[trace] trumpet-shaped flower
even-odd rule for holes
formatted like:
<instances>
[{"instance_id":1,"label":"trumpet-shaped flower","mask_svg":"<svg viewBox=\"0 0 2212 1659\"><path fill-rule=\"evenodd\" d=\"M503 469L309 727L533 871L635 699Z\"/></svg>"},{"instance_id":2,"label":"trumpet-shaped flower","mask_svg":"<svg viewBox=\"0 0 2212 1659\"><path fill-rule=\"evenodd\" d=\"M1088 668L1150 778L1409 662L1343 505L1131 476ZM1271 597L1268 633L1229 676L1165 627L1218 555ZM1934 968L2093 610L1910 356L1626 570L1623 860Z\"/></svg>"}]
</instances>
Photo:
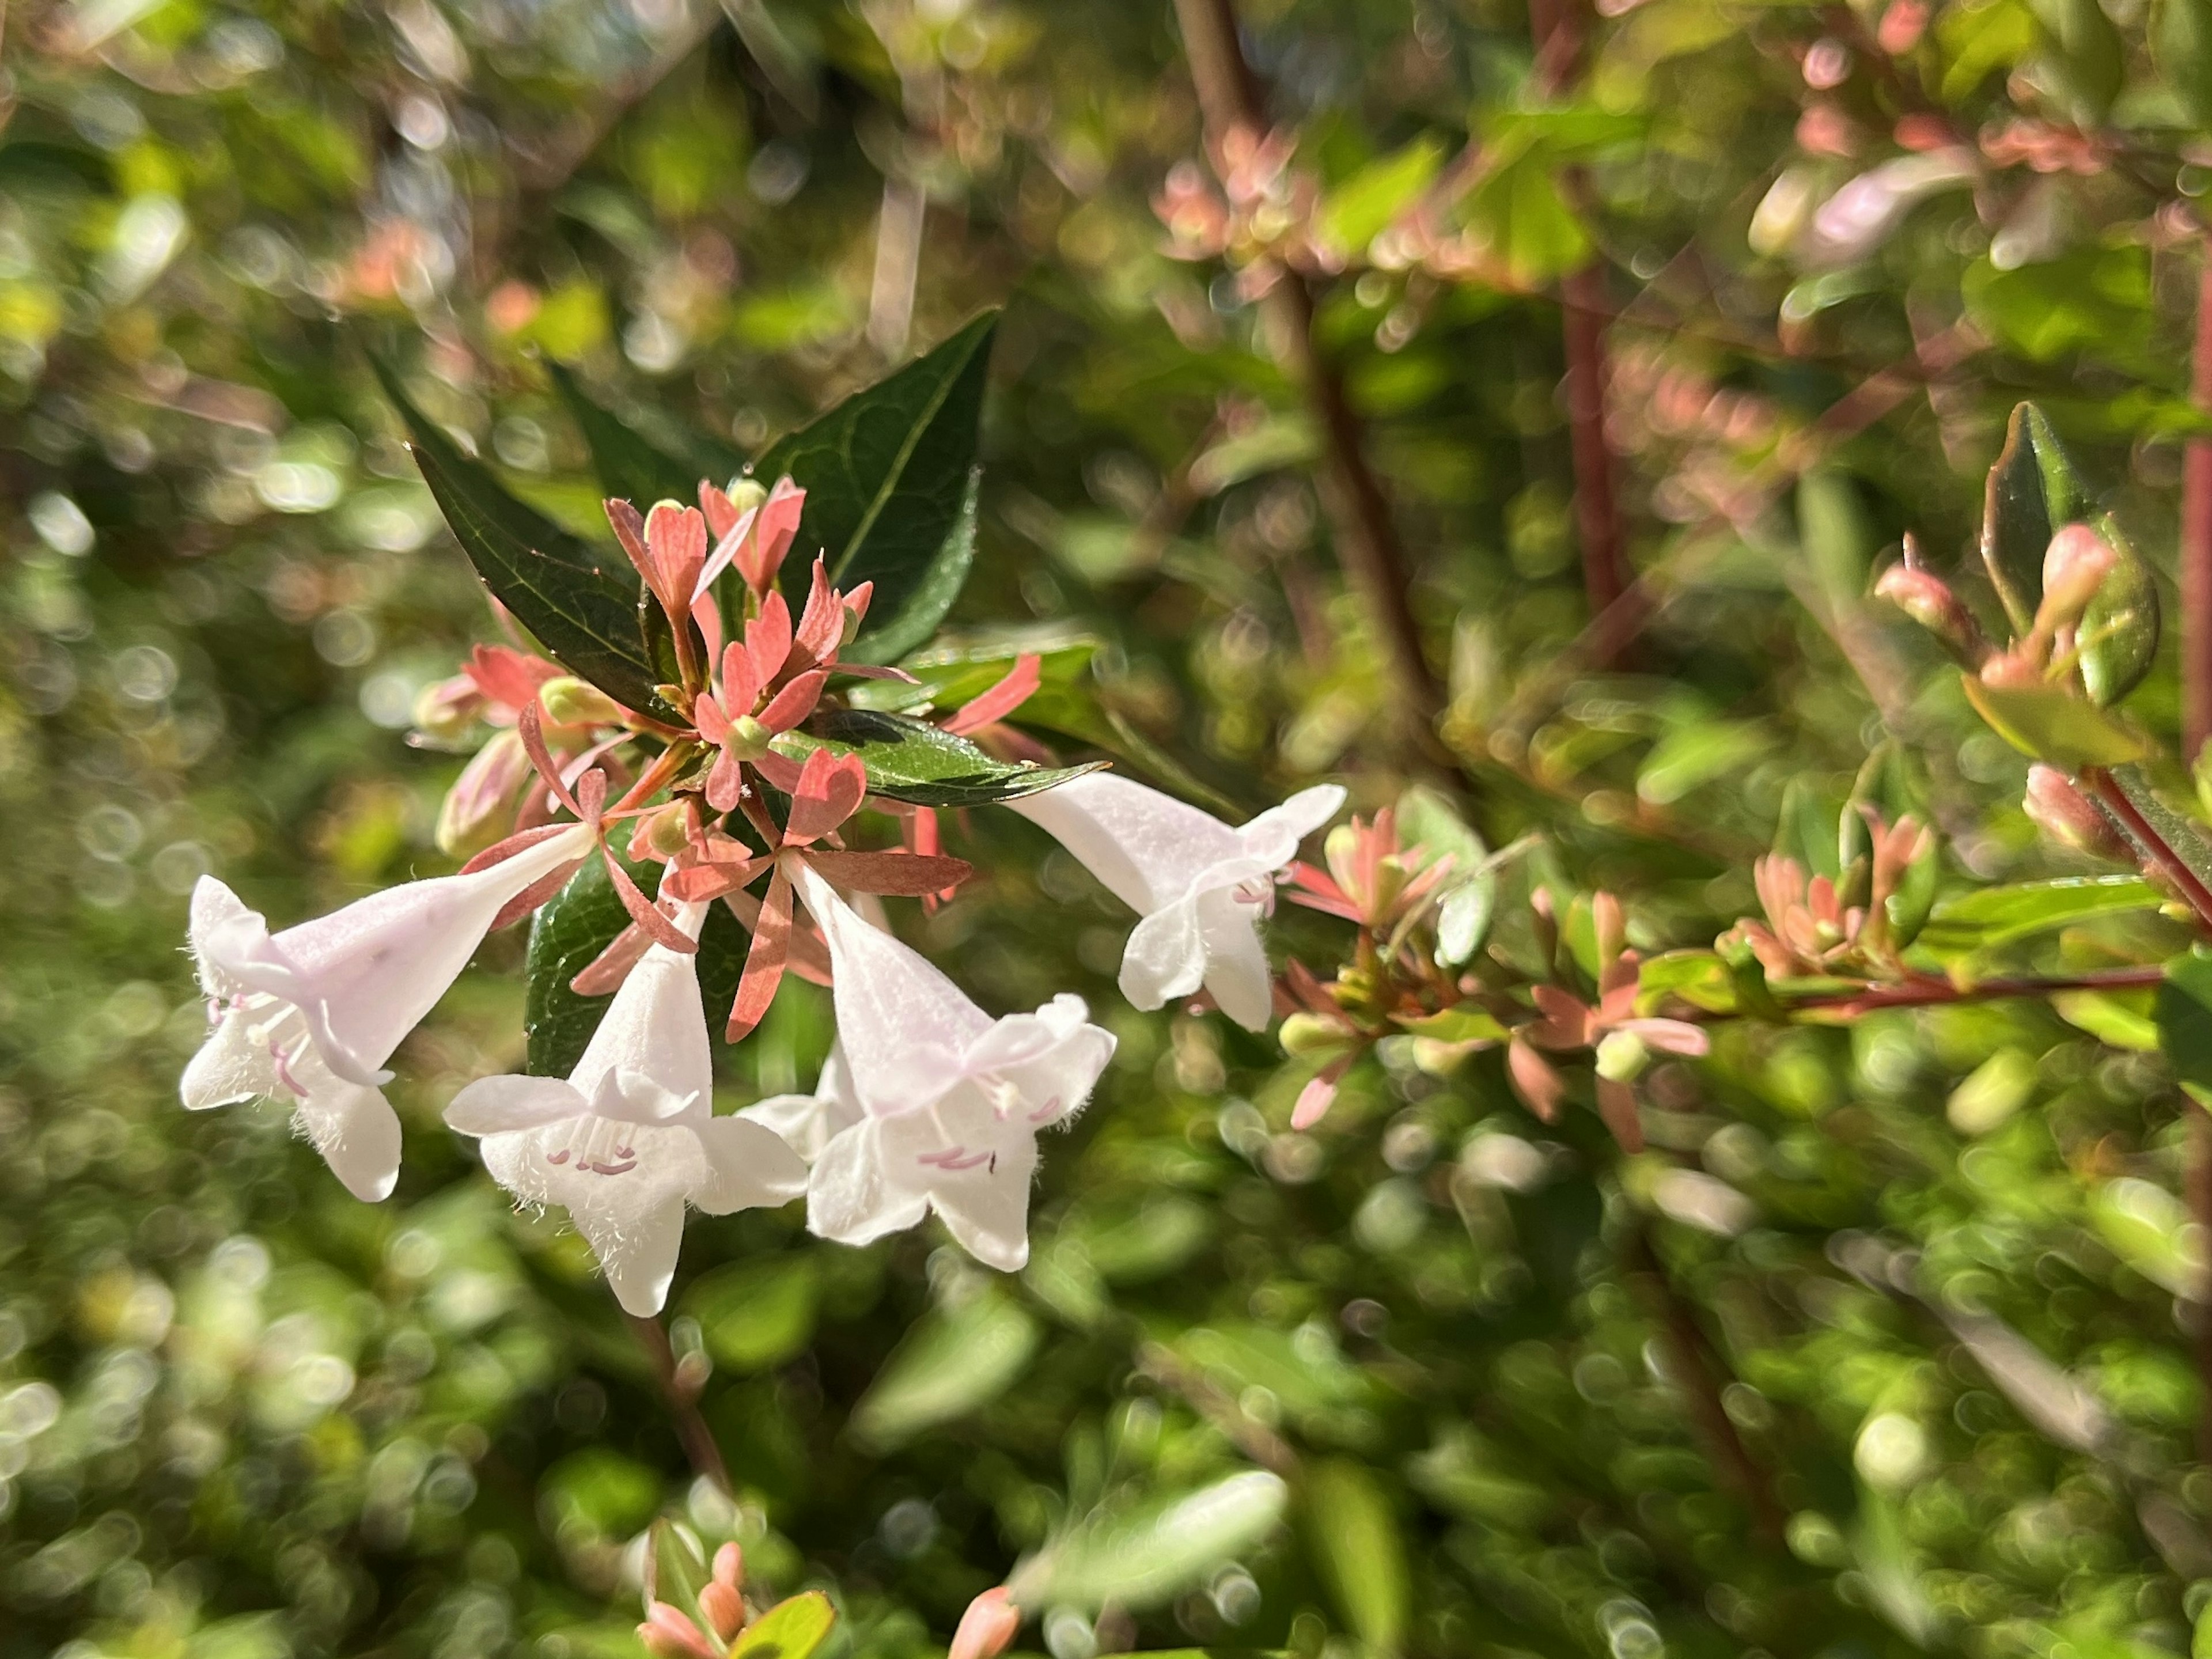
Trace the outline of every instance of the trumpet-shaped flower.
<instances>
[{"instance_id":1,"label":"trumpet-shaped flower","mask_svg":"<svg viewBox=\"0 0 2212 1659\"><path fill-rule=\"evenodd\" d=\"M1311 787L1237 829L1158 791L1108 774L1092 774L1007 804L1054 836L1115 895L1143 915L1127 944L1119 984L1133 1005L1148 1011L1204 988L1226 1015L1251 1030L1264 1029L1272 1009L1271 978L1258 923L1273 910L1275 874L1291 864L1301 840L1335 814L1346 796L1335 785Z\"/></svg>"},{"instance_id":2,"label":"trumpet-shaped flower","mask_svg":"<svg viewBox=\"0 0 2212 1659\"><path fill-rule=\"evenodd\" d=\"M549 834L501 861L463 874L402 884L272 936L264 921L218 880L204 876L192 896L190 940L210 1008L211 1033L181 1079L182 1103L195 1110L266 1095L294 1103L298 1124L349 1191L371 1202L389 1195L396 1179L400 1139L399 1121L381 1092L386 1059L452 985L503 910L591 851L592 832L580 825Z\"/></svg>"},{"instance_id":3,"label":"trumpet-shaped flower","mask_svg":"<svg viewBox=\"0 0 2212 1659\"><path fill-rule=\"evenodd\" d=\"M828 940L840 1037L856 1121L829 1138L815 1162L808 1188L810 1229L823 1237L856 1245L915 1224L934 1209L960 1245L987 1265L1012 1273L1026 1263L1028 1194L1037 1160L1036 1134L1079 1111L1115 1047L1113 1036L1087 1023L1083 1000L1063 994L1034 1012L991 1019L924 957L861 919L812 867L793 857L791 879Z\"/></svg>"},{"instance_id":4,"label":"trumpet-shaped flower","mask_svg":"<svg viewBox=\"0 0 2212 1659\"><path fill-rule=\"evenodd\" d=\"M641 1316L659 1311L676 1269L687 1202L712 1215L786 1201L806 1188L805 1164L772 1131L758 1124L712 1114L711 1050L694 957L655 943L628 975L568 1079L510 1075L480 1079L460 1091L446 1112L449 1127L481 1139L483 1163L495 1180L526 1203L563 1206L592 1246L624 1310ZM674 926L696 940L709 907L688 902L678 907Z\"/></svg>"},{"instance_id":5,"label":"trumpet-shaped flower","mask_svg":"<svg viewBox=\"0 0 2212 1659\"><path fill-rule=\"evenodd\" d=\"M860 1122L864 1115L854 1089L850 1071L841 1043L834 1043L823 1067L813 1094L784 1094L769 1097L741 1110L738 1116L769 1127L810 1165L817 1162L832 1139Z\"/></svg>"}]
</instances>

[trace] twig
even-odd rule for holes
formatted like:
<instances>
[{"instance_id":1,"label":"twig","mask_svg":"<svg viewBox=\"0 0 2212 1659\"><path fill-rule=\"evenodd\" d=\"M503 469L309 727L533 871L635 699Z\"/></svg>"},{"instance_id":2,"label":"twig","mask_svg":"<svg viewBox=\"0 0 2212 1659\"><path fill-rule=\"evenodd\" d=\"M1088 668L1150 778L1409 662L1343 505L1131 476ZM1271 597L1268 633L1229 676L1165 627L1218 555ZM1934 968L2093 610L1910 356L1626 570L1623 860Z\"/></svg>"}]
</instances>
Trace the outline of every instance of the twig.
<instances>
[{"instance_id":1,"label":"twig","mask_svg":"<svg viewBox=\"0 0 2212 1659\"><path fill-rule=\"evenodd\" d=\"M1759 1534L1771 1546L1782 1542L1786 1516L1766 1471L1752 1455L1723 1403L1723 1389L1734 1379L1725 1359L1667 1273L1640 1219L1632 1223L1625 1249L1632 1272L1650 1283L1664 1337L1674 1355L1675 1380L1687 1398L1698 1431L1711 1457L1746 1502Z\"/></svg>"},{"instance_id":2,"label":"twig","mask_svg":"<svg viewBox=\"0 0 2212 1659\"><path fill-rule=\"evenodd\" d=\"M734 1492L727 1467L712 1432L697 1407L698 1389L680 1376L669 1334L658 1319L623 1313L652 1365L662 1393L671 1410L678 1438L695 1471L710 1480L726 1495Z\"/></svg>"},{"instance_id":3,"label":"twig","mask_svg":"<svg viewBox=\"0 0 2212 1659\"><path fill-rule=\"evenodd\" d=\"M2084 768L2080 775L2102 805L2110 811L2130 840L2136 842L2147 861L2178 889L2205 927L2212 927L2212 892L2140 810L2116 776L2105 768Z\"/></svg>"},{"instance_id":4,"label":"twig","mask_svg":"<svg viewBox=\"0 0 2212 1659\"><path fill-rule=\"evenodd\" d=\"M1303 390L1323 441L1322 496L1333 523L1339 559L1366 605L1385 645L1406 716L1425 748L1443 702L1443 689L1426 661L1408 592L1407 562L1382 491L1365 458L1360 422L1347 401L1340 375L1316 342L1314 298L1299 273L1285 270L1262 301L1274 349ZM1234 0L1176 0L1176 9L1211 149L1218 155L1226 136L1240 128L1258 133L1264 125L1259 87L1239 40Z\"/></svg>"},{"instance_id":5,"label":"twig","mask_svg":"<svg viewBox=\"0 0 2212 1659\"><path fill-rule=\"evenodd\" d=\"M1787 1012L1822 1012L1846 1018L1879 1010L1937 1006L2016 998L2035 999L2069 991L2109 991L2149 988L2162 983L2166 971L2161 963L2049 978L2004 978L1984 980L1961 988L1946 981L1932 980L1788 1003Z\"/></svg>"}]
</instances>

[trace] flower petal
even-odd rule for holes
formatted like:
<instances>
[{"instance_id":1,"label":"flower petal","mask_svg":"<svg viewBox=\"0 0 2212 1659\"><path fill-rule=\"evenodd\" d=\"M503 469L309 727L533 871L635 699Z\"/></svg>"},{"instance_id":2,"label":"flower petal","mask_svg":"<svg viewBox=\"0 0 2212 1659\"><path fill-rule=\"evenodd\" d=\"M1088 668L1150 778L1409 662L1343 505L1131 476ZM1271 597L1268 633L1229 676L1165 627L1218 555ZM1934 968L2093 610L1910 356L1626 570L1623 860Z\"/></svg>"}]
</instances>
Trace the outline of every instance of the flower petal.
<instances>
[{"instance_id":1,"label":"flower petal","mask_svg":"<svg viewBox=\"0 0 2212 1659\"><path fill-rule=\"evenodd\" d=\"M624 1205L617 1195L603 1202L571 1209L572 1220L590 1243L622 1308L635 1316L649 1317L661 1312L679 1259L685 1209L681 1199L658 1199L637 1207Z\"/></svg>"},{"instance_id":2,"label":"flower petal","mask_svg":"<svg viewBox=\"0 0 2212 1659\"><path fill-rule=\"evenodd\" d=\"M1206 963L1197 901L1194 898L1174 902L1142 918L1127 941L1119 977L1120 988L1133 1006L1145 1012L1159 1008L1171 999L1193 994L1203 984Z\"/></svg>"},{"instance_id":3,"label":"flower petal","mask_svg":"<svg viewBox=\"0 0 2212 1659\"><path fill-rule=\"evenodd\" d=\"M807 1192L807 1225L817 1237L858 1246L919 1224L927 1213L928 1200L921 1192L896 1188L885 1179L878 1146L882 1123L871 1118L831 1138L811 1170Z\"/></svg>"},{"instance_id":4,"label":"flower petal","mask_svg":"<svg viewBox=\"0 0 2212 1659\"><path fill-rule=\"evenodd\" d=\"M557 1079L510 1074L477 1079L459 1091L444 1111L444 1121L455 1132L474 1137L523 1130L576 1116L587 1108L584 1097L569 1083Z\"/></svg>"},{"instance_id":5,"label":"flower petal","mask_svg":"<svg viewBox=\"0 0 2212 1659\"><path fill-rule=\"evenodd\" d=\"M810 1178L807 1163L771 1128L759 1121L720 1116L694 1128L713 1175L710 1182L692 1194L692 1201L705 1213L722 1215L749 1207L777 1206L805 1194Z\"/></svg>"},{"instance_id":6,"label":"flower petal","mask_svg":"<svg viewBox=\"0 0 2212 1659\"><path fill-rule=\"evenodd\" d=\"M1146 914L1185 896L1194 876L1216 865L1245 852L1239 832L1181 800L1110 774L1097 772L1006 804L1009 808L1044 828L1123 902Z\"/></svg>"},{"instance_id":7,"label":"flower petal","mask_svg":"<svg viewBox=\"0 0 2212 1659\"><path fill-rule=\"evenodd\" d=\"M1346 792L1340 785L1325 784L1302 790L1278 805L1259 814L1236 831L1243 851L1273 870L1280 869L1293 859L1302 840L1336 815L1346 800Z\"/></svg>"},{"instance_id":8,"label":"flower petal","mask_svg":"<svg viewBox=\"0 0 2212 1659\"><path fill-rule=\"evenodd\" d=\"M1205 958L1202 984L1225 1015L1250 1031L1264 1030L1273 1013L1273 979L1260 931L1260 907L1239 901L1232 892L1217 890L1200 895L1196 906Z\"/></svg>"}]
</instances>

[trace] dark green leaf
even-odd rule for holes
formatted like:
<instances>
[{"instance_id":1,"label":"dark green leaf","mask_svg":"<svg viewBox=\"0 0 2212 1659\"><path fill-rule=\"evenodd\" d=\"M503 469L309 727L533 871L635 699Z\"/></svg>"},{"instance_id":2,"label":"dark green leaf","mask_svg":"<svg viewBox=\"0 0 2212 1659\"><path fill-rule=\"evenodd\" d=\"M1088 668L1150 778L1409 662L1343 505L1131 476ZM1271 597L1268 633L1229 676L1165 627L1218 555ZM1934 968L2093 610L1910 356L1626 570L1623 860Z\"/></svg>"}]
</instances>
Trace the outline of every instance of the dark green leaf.
<instances>
[{"instance_id":1,"label":"dark green leaf","mask_svg":"<svg viewBox=\"0 0 2212 1659\"><path fill-rule=\"evenodd\" d=\"M2156 0L2150 40L2154 59L2160 74L2189 118L2199 127L2212 126L2212 0Z\"/></svg>"},{"instance_id":2,"label":"dark green leaf","mask_svg":"<svg viewBox=\"0 0 2212 1659\"><path fill-rule=\"evenodd\" d=\"M809 1659L829 1638L837 1617L833 1606L823 1591L803 1592L776 1605L746 1628L730 1649L730 1659Z\"/></svg>"},{"instance_id":3,"label":"dark green leaf","mask_svg":"<svg viewBox=\"0 0 2212 1659\"><path fill-rule=\"evenodd\" d=\"M1984 565L2016 635L2027 633L2041 593L2043 559L2055 529L2079 517L2086 504L2087 492L2046 416L2035 404L2025 402L2016 405L2008 422L2005 443L1987 478L1980 545Z\"/></svg>"},{"instance_id":4,"label":"dark green leaf","mask_svg":"<svg viewBox=\"0 0 2212 1659\"><path fill-rule=\"evenodd\" d=\"M395 374L380 359L371 357L375 371L408 429L416 461L454 534L487 587L564 667L635 710L652 710L659 705L653 686L665 680L652 659L640 630L638 606L641 586L612 546L603 550L584 543L509 494L484 466L469 458L408 399Z\"/></svg>"},{"instance_id":5,"label":"dark green leaf","mask_svg":"<svg viewBox=\"0 0 2212 1659\"><path fill-rule=\"evenodd\" d=\"M585 439L601 489L609 496L630 501L643 512L661 498L694 503L702 474L690 465L665 452L611 411L589 398L571 371L556 362L546 364L559 396Z\"/></svg>"},{"instance_id":6,"label":"dark green leaf","mask_svg":"<svg viewBox=\"0 0 2212 1659\"><path fill-rule=\"evenodd\" d=\"M580 998L569 987L574 976L597 957L630 921L599 859L584 863L562 890L533 917L527 949L525 1018L528 1070L533 1075L565 1076L572 1071L604 1014L609 998ZM750 936L725 905L714 905L702 932L696 963L711 1030L719 1031L727 1018L750 946ZM649 891L654 878L650 870L633 869Z\"/></svg>"},{"instance_id":7,"label":"dark green leaf","mask_svg":"<svg viewBox=\"0 0 2212 1659\"><path fill-rule=\"evenodd\" d=\"M804 514L785 580L787 599L803 603L809 553L823 550L833 581L842 590L868 580L876 584L868 626L844 654L854 661L886 661L925 639L956 599L972 556L975 460L988 355L998 313L981 315L932 351L780 441L759 459L755 473L765 483L787 472L808 492Z\"/></svg>"},{"instance_id":8,"label":"dark green leaf","mask_svg":"<svg viewBox=\"0 0 2212 1659\"><path fill-rule=\"evenodd\" d=\"M2155 581L2150 568L2110 514L2100 514L2091 526L2118 554L2120 559L2084 612L2077 631L2082 679L2093 702L2102 707L2112 705L2134 689L2148 672L2155 659L2160 628L2160 611Z\"/></svg>"},{"instance_id":9,"label":"dark green leaf","mask_svg":"<svg viewBox=\"0 0 2212 1659\"><path fill-rule=\"evenodd\" d=\"M2179 1081L2195 1091L2212 1091L2212 955L2199 947L2171 961L2154 1007L2160 1044Z\"/></svg>"},{"instance_id":10,"label":"dark green leaf","mask_svg":"<svg viewBox=\"0 0 2212 1659\"><path fill-rule=\"evenodd\" d=\"M967 739L905 716L866 710L827 710L798 730L776 738L773 747L789 759L802 760L816 748L859 754L868 771L870 793L915 805L946 807L992 804L1031 794L1100 768L1098 763L1051 769L999 761Z\"/></svg>"}]
</instances>

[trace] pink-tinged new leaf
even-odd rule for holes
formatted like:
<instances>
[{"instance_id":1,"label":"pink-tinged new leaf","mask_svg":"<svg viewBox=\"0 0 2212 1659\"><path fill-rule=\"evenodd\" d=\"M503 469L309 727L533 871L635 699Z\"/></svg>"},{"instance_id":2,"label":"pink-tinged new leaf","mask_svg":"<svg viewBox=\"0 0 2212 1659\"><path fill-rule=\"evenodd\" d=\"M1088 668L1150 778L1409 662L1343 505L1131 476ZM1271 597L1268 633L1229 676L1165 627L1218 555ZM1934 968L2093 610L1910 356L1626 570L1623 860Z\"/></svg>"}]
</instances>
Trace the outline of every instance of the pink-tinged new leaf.
<instances>
[{"instance_id":1,"label":"pink-tinged new leaf","mask_svg":"<svg viewBox=\"0 0 2212 1659\"><path fill-rule=\"evenodd\" d=\"M1593 1039L1594 1012L1577 997L1556 986L1543 985L1534 988L1531 994L1543 1019L1528 1030L1531 1041L1547 1048L1570 1049L1588 1046Z\"/></svg>"},{"instance_id":2,"label":"pink-tinged new leaf","mask_svg":"<svg viewBox=\"0 0 2212 1659\"><path fill-rule=\"evenodd\" d=\"M726 1040L733 1043L750 1033L765 1015L778 989L789 956L793 920L793 889L781 867L778 866L761 906L754 928L752 942L726 1030Z\"/></svg>"},{"instance_id":3,"label":"pink-tinged new leaf","mask_svg":"<svg viewBox=\"0 0 2212 1659\"><path fill-rule=\"evenodd\" d=\"M1509 1044L1508 1059L1509 1079L1516 1095L1534 1115L1547 1123L1555 1121L1566 1090L1563 1077L1526 1041L1516 1034Z\"/></svg>"},{"instance_id":4,"label":"pink-tinged new leaf","mask_svg":"<svg viewBox=\"0 0 2212 1659\"><path fill-rule=\"evenodd\" d=\"M629 501L608 498L603 504L605 514L623 549L650 590L654 587L653 563L647 544L646 520Z\"/></svg>"},{"instance_id":5,"label":"pink-tinged new leaf","mask_svg":"<svg viewBox=\"0 0 2212 1659\"><path fill-rule=\"evenodd\" d=\"M474 647L463 673L490 702L514 713L534 700L539 687L562 672L557 665L540 657L510 647L480 644Z\"/></svg>"},{"instance_id":6,"label":"pink-tinged new leaf","mask_svg":"<svg viewBox=\"0 0 2212 1659\"><path fill-rule=\"evenodd\" d=\"M1636 1153L1644 1150L1644 1141L1635 1094L1631 1085L1600 1076L1595 1085L1599 1115L1624 1152Z\"/></svg>"},{"instance_id":7,"label":"pink-tinged new leaf","mask_svg":"<svg viewBox=\"0 0 2212 1659\"><path fill-rule=\"evenodd\" d=\"M773 733L788 731L805 720L817 705L828 677L828 670L815 669L796 676L776 694L761 711L758 717L762 725Z\"/></svg>"},{"instance_id":8,"label":"pink-tinged new leaf","mask_svg":"<svg viewBox=\"0 0 2212 1659\"><path fill-rule=\"evenodd\" d=\"M477 854L463 865L459 874L471 874L503 862L539 842L565 832L573 826L564 824L549 824L520 831Z\"/></svg>"},{"instance_id":9,"label":"pink-tinged new leaf","mask_svg":"<svg viewBox=\"0 0 2212 1659\"><path fill-rule=\"evenodd\" d=\"M942 724L943 730L963 736L1011 716L1041 685L1041 656L1030 653L1019 657L1012 668L998 682L963 707Z\"/></svg>"},{"instance_id":10,"label":"pink-tinged new leaf","mask_svg":"<svg viewBox=\"0 0 2212 1659\"><path fill-rule=\"evenodd\" d=\"M920 896L946 893L975 873L972 866L962 859L944 855L890 851L809 851L807 860L832 884L844 890L891 896Z\"/></svg>"},{"instance_id":11,"label":"pink-tinged new leaf","mask_svg":"<svg viewBox=\"0 0 2212 1659\"><path fill-rule=\"evenodd\" d=\"M543 732L540 713L534 699L522 708L518 722L518 730L532 763L549 787L553 797L580 820L585 817L547 747Z\"/></svg>"},{"instance_id":12,"label":"pink-tinged new leaf","mask_svg":"<svg viewBox=\"0 0 2212 1659\"><path fill-rule=\"evenodd\" d=\"M804 844L831 831L857 811L866 793L867 780L865 767L856 755L833 755L828 749L817 749L807 757L793 792L792 805L783 836L787 844Z\"/></svg>"}]
</instances>

